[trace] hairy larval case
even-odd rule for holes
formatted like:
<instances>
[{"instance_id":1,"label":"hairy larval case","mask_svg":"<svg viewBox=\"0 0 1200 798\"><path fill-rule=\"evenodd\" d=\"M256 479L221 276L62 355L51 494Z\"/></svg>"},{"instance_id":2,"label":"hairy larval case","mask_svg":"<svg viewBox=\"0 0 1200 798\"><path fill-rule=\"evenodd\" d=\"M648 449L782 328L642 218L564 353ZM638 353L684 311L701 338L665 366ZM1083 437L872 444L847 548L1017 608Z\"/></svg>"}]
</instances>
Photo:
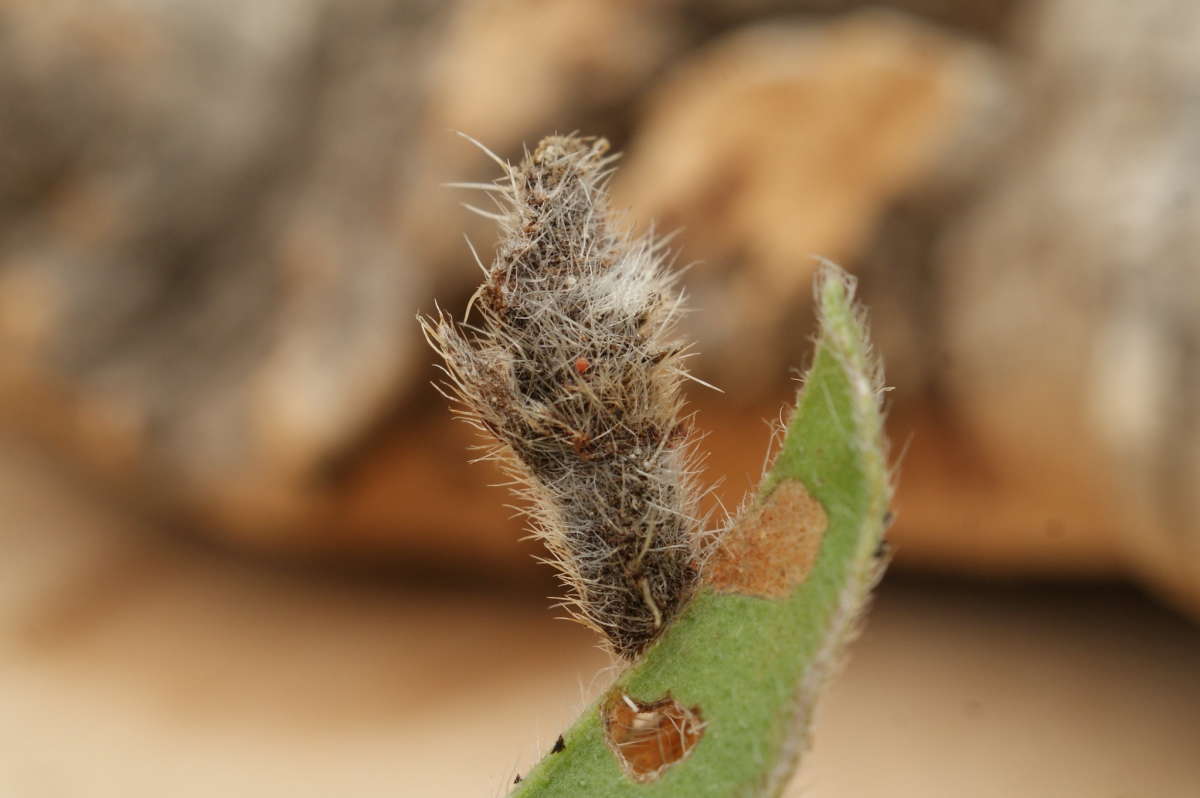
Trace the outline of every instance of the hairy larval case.
<instances>
[{"instance_id":1,"label":"hairy larval case","mask_svg":"<svg viewBox=\"0 0 1200 798\"><path fill-rule=\"evenodd\" d=\"M642 651L674 616L695 585L710 538L697 514L699 497L690 421L682 417L681 381L688 376L682 365L685 347L671 335L673 324L683 309L683 296L664 263L664 244L651 236L635 237L617 225L608 206L606 183L612 160L605 140L557 135L546 139L516 167L497 159L505 172L494 184L473 184L495 198L501 238L485 280L467 308L478 315L457 325L441 315L421 320L427 338L443 359L448 391L459 413L495 439L487 454L499 458L516 480L535 533L545 543L567 589L564 604L575 618L601 632L615 654L629 658Z\"/></svg>"}]
</instances>

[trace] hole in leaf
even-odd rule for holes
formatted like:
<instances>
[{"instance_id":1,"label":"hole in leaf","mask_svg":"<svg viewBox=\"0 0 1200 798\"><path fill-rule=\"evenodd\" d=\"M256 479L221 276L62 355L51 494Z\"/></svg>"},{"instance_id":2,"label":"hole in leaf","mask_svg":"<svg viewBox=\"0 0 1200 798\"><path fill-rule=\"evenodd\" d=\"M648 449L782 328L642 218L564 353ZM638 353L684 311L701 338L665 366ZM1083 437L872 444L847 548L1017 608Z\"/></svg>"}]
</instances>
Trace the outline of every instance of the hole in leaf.
<instances>
[{"instance_id":1,"label":"hole in leaf","mask_svg":"<svg viewBox=\"0 0 1200 798\"><path fill-rule=\"evenodd\" d=\"M662 699L649 703L643 703L618 690L613 692L605 703L603 714L606 741L617 756L626 772L635 780L643 783L655 780L670 766L686 757L703 735L705 726L699 707L685 707L668 694Z\"/></svg>"}]
</instances>

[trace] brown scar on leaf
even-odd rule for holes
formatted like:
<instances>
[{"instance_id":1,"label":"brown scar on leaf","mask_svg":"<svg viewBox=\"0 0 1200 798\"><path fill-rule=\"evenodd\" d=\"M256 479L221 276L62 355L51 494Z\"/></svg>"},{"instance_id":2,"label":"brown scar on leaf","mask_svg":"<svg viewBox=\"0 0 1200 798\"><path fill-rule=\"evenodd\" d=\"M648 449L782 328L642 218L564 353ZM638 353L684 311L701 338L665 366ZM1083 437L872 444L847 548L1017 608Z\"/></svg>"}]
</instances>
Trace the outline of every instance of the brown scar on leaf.
<instances>
[{"instance_id":1,"label":"brown scar on leaf","mask_svg":"<svg viewBox=\"0 0 1200 798\"><path fill-rule=\"evenodd\" d=\"M725 535L706 566L706 580L715 590L773 599L786 598L806 578L814 563L828 525L826 511L799 480L787 480L780 483L762 504L746 512Z\"/></svg>"},{"instance_id":2,"label":"brown scar on leaf","mask_svg":"<svg viewBox=\"0 0 1200 798\"><path fill-rule=\"evenodd\" d=\"M705 726L699 706L687 708L671 697L670 693L660 700L648 703L638 701L619 689L610 694L603 707L603 721L606 742L617 757L626 773L638 783L649 783L660 777L670 766L686 757L704 734Z\"/></svg>"}]
</instances>

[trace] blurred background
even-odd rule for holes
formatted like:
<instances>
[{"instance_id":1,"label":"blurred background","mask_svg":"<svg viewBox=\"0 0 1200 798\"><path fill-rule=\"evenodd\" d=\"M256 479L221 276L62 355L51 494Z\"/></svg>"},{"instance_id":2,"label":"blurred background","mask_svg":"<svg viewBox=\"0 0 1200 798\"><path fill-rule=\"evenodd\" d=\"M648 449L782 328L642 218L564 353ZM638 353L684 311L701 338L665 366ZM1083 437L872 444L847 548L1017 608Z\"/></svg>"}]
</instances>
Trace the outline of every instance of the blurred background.
<instances>
[{"instance_id":1,"label":"blurred background","mask_svg":"<svg viewBox=\"0 0 1200 798\"><path fill-rule=\"evenodd\" d=\"M510 160L554 130L604 135L626 153L612 191L635 222L675 230L695 312L684 323L697 342L696 375L725 389L692 396L724 504L734 506L760 473L769 435L810 349L812 252L835 259L857 274L891 387L889 429L899 467L893 569L819 719L815 746L789 796L1194 796L1200 793L1200 164L1200 6L1187 0L899 0L871 5L847 0L256 0L0 0L0 690L0 794L19 796L502 795L607 680L609 661L586 631L556 619L544 596L556 590L486 464L466 466L469 429L451 422L414 317L434 304L461 309L479 280L462 233L486 256L494 235L442 182L493 179L496 166L450 130L464 130Z\"/></svg>"}]
</instances>

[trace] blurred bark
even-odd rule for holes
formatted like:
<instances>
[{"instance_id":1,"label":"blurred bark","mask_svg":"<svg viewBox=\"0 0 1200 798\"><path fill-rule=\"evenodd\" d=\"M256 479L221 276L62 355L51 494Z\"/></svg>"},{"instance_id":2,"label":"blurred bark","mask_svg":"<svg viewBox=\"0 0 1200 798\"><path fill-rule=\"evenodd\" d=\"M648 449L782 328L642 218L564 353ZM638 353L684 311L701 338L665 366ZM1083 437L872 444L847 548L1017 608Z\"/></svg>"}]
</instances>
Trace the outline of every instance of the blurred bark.
<instances>
[{"instance_id":1,"label":"blurred bark","mask_svg":"<svg viewBox=\"0 0 1200 798\"><path fill-rule=\"evenodd\" d=\"M486 467L464 467L467 431L451 424L427 383L431 370L413 319L418 310L461 308L478 278L460 234L486 254L493 235L441 183L494 177L494 164L448 130L462 129L508 158L552 129L604 134L630 153L615 188L634 222L681 228L699 352L695 368L727 389L725 397L700 396L700 426L713 430L711 473L731 475L722 497L730 505L755 481L767 435L757 419L776 417L806 334L808 252L839 258L859 275L895 393L890 429L903 461L895 534L901 563L997 573L1111 573L1129 568L1176 593L1195 596L1200 522L1200 308L1197 170L1198 13L1182 0L1130 4L1053 0L963 3L899 0L868 14L847 0L658 0L650 3L271 0L252 3L95 2L0 5L0 348L0 402L6 427L35 432L63 456L167 512L243 542L374 552L386 547L523 568L523 555Z\"/></svg>"},{"instance_id":2,"label":"blurred bark","mask_svg":"<svg viewBox=\"0 0 1200 798\"><path fill-rule=\"evenodd\" d=\"M0 86L6 110L0 121L5 146L0 245L0 335L5 351L0 392L21 423L39 425L72 451L123 478L147 481L168 504L181 502L244 528L293 515L290 505L330 461L378 422L414 376L413 308L429 283L397 229L398 203L408 169L404 155L418 122L436 4L298 2L165 4L144 0L132 3L8 4L0 13Z\"/></svg>"},{"instance_id":3,"label":"blurred bark","mask_svg":"<svg viewBox=\"0 0 1200 798\"><path fill-rule=\"evenodd\" d=\"M688 277L695 305L704 310L687 319L706 356L697 366L706 377L732 387L743 399L771 392L809 346L798 330L809 330L810 293L817 255L853 264L878 235L882 217L903 199L951 191L979 172L983 159L995 149L1003 109L1013 105L999 60L988 50L892 13L870 12L817 25L778 21L733 33L696 52L661 80L649 97L628 161L617 177L619 196L632 205L636 219L653 220L665 230L682 228L682 261L697 261ZM916 381L909 372L925 368L923 354L908 346L902 355L893 349L899 328L884 343L890 379L908 388ZM889 261L886 279L900 281L918 264Z\"/></svg>"},{"instance_id":4,"label":"blurred bark","mask_svg":"<svg viewBox=\"0 0 1200 798\"><path fill-rule=\"evenodd\" d=\"M947 236L939 264L945 357L941 383L965 435L977 442L982 460L1025 493L1053 489L1076 496L1070 507L1093 507L1129 565L1200 606L1200 267L1200 47L1200 6L1180 0L1136 3L1057 0L1045 3L1026 19L1021 39L1021 73L1029 104L1024 122L981 197Z\"/></svg>"}]
</instances>

